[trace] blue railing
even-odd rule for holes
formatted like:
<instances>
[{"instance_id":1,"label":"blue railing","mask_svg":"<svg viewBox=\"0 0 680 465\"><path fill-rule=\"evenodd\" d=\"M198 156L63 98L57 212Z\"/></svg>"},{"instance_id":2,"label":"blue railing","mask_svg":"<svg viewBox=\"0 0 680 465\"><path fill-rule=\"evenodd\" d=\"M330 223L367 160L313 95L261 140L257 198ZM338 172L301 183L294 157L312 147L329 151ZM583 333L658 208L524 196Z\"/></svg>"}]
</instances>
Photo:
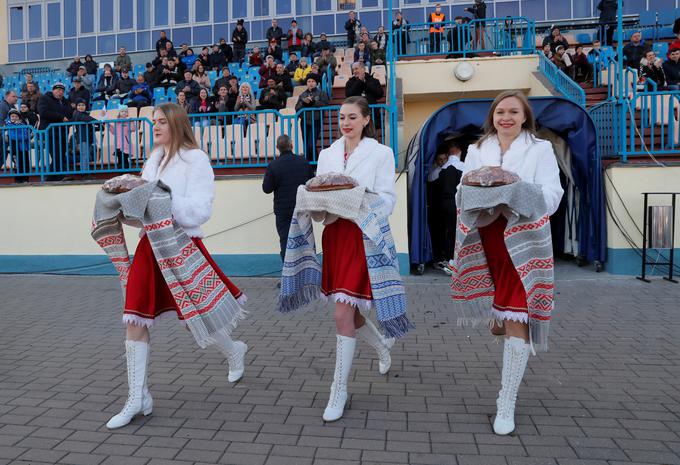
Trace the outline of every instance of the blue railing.
<instances>
[{"instance_id":1,"label":"blue railing","mask_svg":"<svg viewBox=\"0 0 680 465\"><path fill-rule=\"evenodd\" d=\"M585 108L586 100L585 90L563 72L542 53L539 53L539 69L554 86L561 93L567 98Z\"/></svg>"},{"instance_id":2,"label":"blue railing","mask_svg":"<svg viewBox=\"0 0 680 465\"><path fill-rule=\"evenodd\" d=\"M501 55L524 54L530 54L535 52L535 21L522 17L508 17L506 18L497 18L477 19L460 24L455 21L412 23L393 31L395 53L396 58L407 57L417 57L447 54L463 57L481 53L493 53Z\"/></svg>"},{"instance_id":3,"label":"blue railing","mask_svg":"<svg viewBox=\"0 0 680 465\"><path fill-rule=\"evenodd\" d=\"M598 152L601 158L610 158L617 157L620 152L621 140L620 116L623 106L611 98L598 104L589 109L588 111L596 127Z\"/></svg>"},{"instance_id":4,"label":"blue railing","mask_svg":"<svg viewBox=\"0 0 680 465\"><path fill-rule=\"evenodd\" d=\"M15 177L19 181L27 177L67 176L100 173L133 172L141 169L153 146L152 124L148 118L130 118L54 124L42 131L28 126L14 126L0 127L0 177ZM317 160L319 152L339 138L337 131L339 105L317 108L305 108L294 114L284 115L274 110L189 115L196 141L210 157L215 168L245 168L264 167L277 155L276 140L279 135L286 134L292 138L295 152L305 156L313 163ZM392 113L388 104L370 106L378 130L376 140L393 147L396 131L390 129L392 124Z\"/></svg>"}]
</instances>

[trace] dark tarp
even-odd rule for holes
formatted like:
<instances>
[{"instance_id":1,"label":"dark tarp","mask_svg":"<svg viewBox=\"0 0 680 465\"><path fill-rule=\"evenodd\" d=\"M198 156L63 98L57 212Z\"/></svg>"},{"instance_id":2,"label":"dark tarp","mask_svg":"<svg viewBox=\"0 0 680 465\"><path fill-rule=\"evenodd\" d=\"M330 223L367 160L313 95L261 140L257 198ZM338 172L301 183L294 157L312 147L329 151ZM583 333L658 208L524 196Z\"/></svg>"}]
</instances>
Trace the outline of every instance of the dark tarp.
<instances>
[{"instance_id":1,"label":"dark tarp","mask_svg":"<svg viewBox=\"0 0 680 465\"><path fill-rule=\"evenodd\" d=\"M606 224L600 160L597 151L595 126L587 112L581 107L566 99L555 97L537 97L529 99L539 128L544 127L553 131L566 140L572 153L572 174L580 195L578 226L579 256L588 261L597 261L604 263L606 259ZM451 102L434 113L410 142L408 151L409 169L409 235L410 263L423 265L432 259L432 250L428 228L426 201L426 181L428 170L432 165L437 146L449 135L478 134L491 104L493 99L474 99Z\"/></svg>"}]
</instances>

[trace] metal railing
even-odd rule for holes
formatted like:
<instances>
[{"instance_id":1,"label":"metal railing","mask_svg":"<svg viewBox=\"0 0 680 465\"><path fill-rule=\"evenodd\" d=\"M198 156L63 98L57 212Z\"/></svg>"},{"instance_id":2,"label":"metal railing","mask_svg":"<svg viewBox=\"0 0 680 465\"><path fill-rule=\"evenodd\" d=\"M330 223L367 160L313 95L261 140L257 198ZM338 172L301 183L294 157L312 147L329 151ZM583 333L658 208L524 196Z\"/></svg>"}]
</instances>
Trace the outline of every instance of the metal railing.
<instances>
[{"instance_id":1,"label":"metal railing","mask_svg":"<svg viewBox=\"0 0 680 465\"><path fill-rule=\"evenodd\" d=\"M585 108L586 100L585 90L582 87L563 72L542 53L539 53L539 64L538 68L555 87L555 88L567 98Z\"/></svg>"},{"instance_id":2,"label":"metal railing","mask_svg":"<svg viewBox=\"0 0 680 465\"><path fill-rule=\"evenodd\" d=\"M0 177L13 177L20 181L28 177L39 177L42 181L51 176L66 176L139 171L153 148L153 134L151 121L147 118L129 118L53 124L43 131L29 126L12 126L0 127ZM295 153L303 155L311 162L316 162L320 151L330 146L340 136L337 131L339 105L317 108L304 108L294 114L282 114L276 110L199 114L189 115L194 135L199 146L210 156L213 168L245 168L264 167L277 155L276 140L279 135L286 134L292 138ZM396 133L391 127L392 115L388 105L379 104L370 106L377 129L376 139L383 144L392 146Z\"/></svg>"},{"instance_id":3,"label":"metal railing","mask_svg":"<svg viewBox=\"0 0 680 465\"><path fill-rule=\"evenodd\" d=\"M524 54L535 53L535 22L524 17L497 18L477 19L462 24L454 21L411 23L393 31L395 55L397 59L403 57L417 57L447 54L463 57L470 56L481 53L493 53L501 55Z\"/></svg>"},{"instance_id":4,"label":"metal railing","mask_svg":"<svg viewBox=\"0 0 680 465\"><path fill-rule=\"evenodd\" d=\"M588 110L589 113L596 127L598 152L601 158L610 158L617 157L620 152L621 138L621 130L619 122L621 109L622 105L611 99L599 103Z\"/></svg>"}]
</instances>

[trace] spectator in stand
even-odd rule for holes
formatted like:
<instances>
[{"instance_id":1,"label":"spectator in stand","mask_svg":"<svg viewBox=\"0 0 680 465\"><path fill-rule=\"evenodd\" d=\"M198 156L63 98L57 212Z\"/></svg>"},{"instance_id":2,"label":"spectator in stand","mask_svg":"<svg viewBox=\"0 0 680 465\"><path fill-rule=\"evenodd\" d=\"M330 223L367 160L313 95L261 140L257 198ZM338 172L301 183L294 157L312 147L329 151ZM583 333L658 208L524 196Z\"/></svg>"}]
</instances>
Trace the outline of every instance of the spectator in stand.
<instances>
[{"instance_id":1,"label":"spectator in stand","mask_svg":"<svg viewBox=\"0 0 680 465\"><path fill-rule=\"evenodd\" d=\"M158 82L157 86L166 88L175 87L177 86L177 84L181 79L179 72L176 67L174 59L173 61L168 60L166 65L162 65L158 74Z\"/></svg>"},{"instance_id":2,"label":"spectator in stand","mask_svg":"<svg viewBox=\"0 0 680 465\"><path fill-rule=\"evenodd\" d=\"M392 23L392 30L396 41L395 46L399 54L403 55L407 53L408 42L410 44L410 35L408 31L409 26L409 22L405 19L400 11L395 11L395 17ZM396 32L399 28L403 28L398 33Z\"/></svg>"},{"instance_id":3,"label":"spectator in stand","mask_svg":"<svg viewBox=\"0 0 680 465\"><path fill-rule=\"evenodd\" d=\"M386 50L379 48L379 45L377 41L371 41L370 57L370 61L372 65L384 65L386 60Z\"/></svg>"},{"instance_id":4,"label":"spectator in stand","mask_svg":"<svg viewBox=\"0 0 680 465\"><path fill-rule=\"evenodd\" d=\"M348 15L349 16L346 22L344 27L346 31L347 35L347 48L353 48L357 39L357 34L361 27L361 22L356 18L356 14L354 11L350 11Z\"/></svg>"},{"instance_id":5,"label":"spectator in stand","mask_svg":"<svg viewBox=\"0 0 680 465\"><path fill-rule=\"evenodd\" d=\"M255 46L252 50L248 55L248 62L251 67L256 66L261 66L263 65L263 61L261 53L259 47Z\"/></svg>"},{"instance_id":6,"label":"spectator in stand","mask_svg":"<svg viewBox=\"0 0 680 465\"><path fill-rule=\"evenodd\" d=\"M136 83L131 89L129 96L130 96L130 100L127 106L139 108L151 105L152 101L151 86L146 82L144 74L139 73L136 78Z\"/></svg>"},{"instance_id":7,"label":"spectator in stand","mask_svg":"<svg viewBox=\"0 0 680 465\"><path fill-rule=\"evenodd\" d=\"M207 46L202 48L201 53L198 55L197 60L194 64L192 68L194 71L198 69L198 65L199 63L203 65L204 69L210 69L210 50Z\"/></svg>"},{"instance_id":8,"label":"spectator in stand","mask_svg":"<svg viewBox=\"0 0 680 465\"><path fill-rule=\"evenodd\" d=\"M73 137L76 147L78 147L80 155L80 170L85 171L89 170L91 161L95 161L97 150L95 144L95 129L99 129L99 125L91 124L97 120L88 113L88 107L85 100L80 99L75 102L76 106L71 121L78 123L86 123L74 125L74 132Z\"/></svg>"},{"instance_id":9,"label":"spectator in stand","mask_svg":"<svg viewBox=\"0 0 680 465\"><path fill-rule=\"evenodd\" d=\"M255 110L255 101L250 84L245 82L240 85L240 91L235 104L234 109L235 112L250 112ZM245 136L250 123L256 122L256 114L250 114L248 115L244 115L234 118L234 124L241 124L243 129L243 135Z\"/></svg>"},{"instance_id":10,"label":"spectator in stand","mask_svg":"<svg viewBox=\"0 0 680 465\"><path fill-rule=\"evenodd\" d=\"M289 74L282 63L276 63L276 70L275 79L278 86L280 86L287 95L288 96L292 96L293 90L293 86L291 78Z\"/></svg>"},{"instance_id":11,"label":"spectator in stand","mask_svg":"<svg viewBox=\"0 0 680 465\"><path fill-rule=\"evenodd\" d=\"M235 28L232 34L232 40L233 44L234 54L235 61L240 62L244 61L246 47L248 40L248 35L247 31L244 27L244 19L239 19Z\"/></svg>"},{"instance_id":12,"label":"spectator in stand","mask_svg":"<svg viewBox=\"0 0 680 465\"><path fill-rule=\"evenodd\" d=\"M227 92L228 98L230 111L234 111L235 106L240 92L240 85L237 77L232 75L228 81L228 94Z\"/></svg>"},{"instance_id":13,"label":"spectator in stand","mask_svg":"<svg viewBox=\"0 0 680 465\"><path fill-rule=\"evenodd\" d=\"M322 124L321 111L307 111L300 113L299 117L303 126L303 135L305 142L305 155L308 161L313 161L317 159L316 144L321 132ZM311 75L307 77L307 88L299 96L295 109L297 113L306 108L310 109L328 106L330 103L327 93L321 91L315 78Z\"/></svg>"},{"instance_id":14,"label":"spectator in stand","mask_svg":"<svg viewBox=\"0 0 680 465\"><path fill-rule=\"evenodd\" d=\"M233 108L235 103L235 98L230 103L229 94L229 87L226 85L220 85L215 97L214 102L214 107L216 112L220 113L233 112Z\"/></svg>"},{"instance_id":15,"label":"spectator in stand","mask_svg":"<svg viewBox=\"0 0 680 465\"><path fill-rule=\"evenodd\" d=\"M222 70L222 76L217 79L212 90L215 97L218 93L220 86L225 86L228 88L229 85L230 71L227 65Z\"/></svg>"},{"instance_id":16,"label":"spectator in stand","mask_svg":"<svg viewBox=\"0 0 680 465\"><path fill-rule=\"evenodd\" d=\"M550 44L546 44L544 45L543 46L543 52L544 56L550 60L552 60L553 56L553 55Z\"/></svg>"},{"instance_id":17,"label":"spectator in stand","mask_svg":"<svg viewBox=\"0 0 680 465\"><path fill-rule=\"evenodd\" d=\"M94 100L109 100L115 93L116 88L118 83L118 78L115 74L111 68L105 68L103 73L98 82L96 91L101 94L99 97L95 97Z\"/></svg>"},{"instance_id":18,"label":"spectator in stand","mask_svg":"<svg viewBox=\"0 0 680 465\"><path fill-rule=\"evenodd\" d=\"M34 83L33 79L33 75L30 73L25 73L24 78L24 82L21 86L21 90L20 88L21 93L25 92L27 88L27 84L32 83Z\"/></svg>"},{"instance_id":19,"label":"spectator in stand","mask_svg":"<svg viewBox=\"0 0 680 465\"><path fill-rule=\"evenodd\" d=\"M259 110L279 110L285 107L287 96L282 87L278 86L275 77L271 77L267 79L267 87L260 93L259 104L256 109Z\"/></svg>"},{"instance_id":20,"label":"spectator in stand","mask_svg":"<svg viewBox=\"0 0 680 465\"><path fill-rule=\"evenodd\" d=\"M447 34L447 40L450 46L449 55L447 58L457 58L463 55L461 53L464 48L464 41L465 43L464 35L467 32L461 27L464 18L461 16L456 16L451 28L448 29Z\"/></svg>"},{"instance_id":21,"label":"spectator in stand","mask_svg":"<svg viewBox=\"0 0 680 465\"><path fill-rule=\"evenodd\" d=\"M199 64L197 68L194 72L193 79L198 83L201 88L205 88L206 90L210 90L212 85L209 76L205 73L205 69L203 65Z\"/></svg>"},{"instance_id":22,"label":"spectator in stand","mask_svg":"<svg viewBox=\"0 0 680 465\"><path fill-rule=\"evenodd\" d=\"M37 111L37 107L39 99L41 95L40 91L35 82L30 82L27 86L26 92L22 92L21 97L22 102L27 104L31 111Z\"/></svg>"},{"instance_id":23,"label":"spectator in stand","mask_svg":"<svg viewBox=\"0 0 680 465\"><path fill-rule=\"evenodd\" d=\"M155 47L157 54L158 55L160 55L161 50L165 49L167 43L171 41L167 38L166 31L161 29L159 38L156 42Z\"/></svg>"},{"instance_id":24,"label":"spectator in stand","mask_svg":"<svg viewBox=\"0 0 680 465\"><path fill-rule=\"evenodd\" d=\"M121 77L119 78L114 92L119 99L123 100L127 98L132 88L135 84L135 82L129 75L129 71L126 67L121 70Z\"/></svg>"},{"instance_id":25,"label":"spectator in stand","mask_svg":"<svg viewBox=\"0 0 680 465\"><path fill-rule=\"evenodd\" d=\"M623 50L624 60L624 65L633 69L639 69L641 61L645 56L649 48L642 40L642 36L640 32L634 32L631 36L630 42L624 46Z\"/></svg>"},{"instance_id":26,"label":"spectator in stand","mask_svg":"<svg viewBox=\"0 0 680 465\"><path fill-rule=\"evenodd\" d=\"M78 71L77 75L81 80L82 84L88 91L92 95L94 88L94 81L93 76L87 74L87 70L85 66L81 66Z\"/></svg>"},{"instance_id":27,"label":"spectator in stand","mask_svg":"<svg viewBox=\"0 0 680 465\"><path fill-rule=\"evenodd\" d=\"M444 28L442 24L446 19L445 15L441 10L441 6L438 2L435 6L435 11L429 14L428 21L430 23L429 32L429 53L440 53L442 42L444 38Z\"/></svg>"},{"instance_id":28,"label":"spectator in stand","mask_svg":"<svg viewBox=\"0 0 680 465\"><path fill-rule=\"evenodd\" d=\"M215 71L219 71L225 67L226 67L226 58L223 52L218 44L214 44L212 48L212 53L209 58L209 68Z\"/></svg>"},{"instance_id":29,"label":"spectator in stand","mask_svg":"<svg viewBox=\"0 0 680 465\"><path fill-rule=\"evenodd\" d=\"M180 46L180 51L178 55L178 57L181 59L188 55L189 45L186 43L182 43Z\"/></svg>"},{"instance_id":30,"label":"spectator in stand","mask_svg":"<svg viewBox=\"0 0 680 465\"><path fill-rule=\"evenodd\" d=\"M8 113L8 117L4 120L0 121L0 125L4 126L7 128L4 132L7 138L9 154L9 158L13 160L13 162L17 176L15 176L15 182L20 183L28 182L28 175L21 176L26 173L30 168L31 130L26 127L25 123L21 118L19 110L13 108Z\"/></svg>"},{"instance_id":31,"label":"spectator in stand","mask_svg":"<svg viewBox=\"0 0 680 465\"><path fill-rule=\"evenodd\" d=\"M234 53L232 47L228 44L224 38L220 38L220 48L225 57L225 63L227 64L232 62L234 58Z\"/></svg>"},{"instance_id":32,"label":"spectator in stand","mask_svg":"<svg viewBox=\"0 0 680 465\"><path fill-rule=\"evenodd\" d=\"M72 80L73 86L69 92L69 99L72 109L76 109L76 101L82 100L86 102L86 109L89 110L89 103L91 99L91 95L89 91L83 86L81 77L77 76Z\"/></svg>"},{"instance_id":33,"label":"spectator in stand","mask_svg":"<svg viewBox=\"0 0 680 465\"><path fill-rule=\"evenodd\" d=\"M307 77L311 71L311 66L308 65L307 57L301 57L299 61L299 65L294 74L293 79L295 81L295 85L305 85L307 82Z\"/></svg>"},{"instance_id":34,"label":"spectator in stand","mask_svg":"<svg viewBox=\"0 0 680 465\"><path fill-rule=\"evenodd\" d=\"M85 57L84 67L85 65L87 75L90 76L93 82L95 81L98 70L98 64L93 58L91 54L87 54Z\"/></svg>"},{"instance_id":35,"label":"spectator in stand","mask_svg":"<svg viewBox=\"0 0 680 465\"><path fill-rule=\"evenodd\" d=\"M368 32L364 32L360 34L360 38L358 43L357 44L361 43L365 44L367 50L371 49L370 48L370 37Z\"/></svg>"},{"instance_id":36,"label":"spectator in stand","mask_svg":"<svg viewBox=\"0 0 680 465\"><path fill-rule=\"evenodd\" d=\"M566 49L562 45L558 45L553 56L552 60L555 65L568 76L574 80L574 72L573 65L570 54L566 52Z\"/></svg>"},{"instance_id":37,"label":"spectator in stand","mask_svg":"<svg viewBox=\"0 0 680 465\"><path fill-rule=\"evenodd\" d=\"M281 45L273 38L269 43L266 51L266 55L270 55L273 56L275 61L279 62L283 62L283 51Z\"/></svg>"},{"instance_id":38,"label":"spectator in stand","mask_svg":"<svg viewBox=\"0 0 680 465\"><path fill-rule=\"evenodd\" d=\"M295 72L299 66L298 56L296 52L292 52L290 53L289 54L289 62L285 67L291 78L293 78L295 73Z\"/></svg>"},{"instance_id":39,"label":"spectator in stand","mask_svg":"<svg viewBox=\"0 0 680 465\"><path fill-rule=\"evenodd\" d=\"M267 85L267 80L270 78L274 78L276 73L276 63L272 55L268 55L264 64L260 68L258 72L261 77L259 84L259 88L265 88Z\"/></svg>"},{"instance_id":40,"label":"spectator in stand","mask_svg":"<svg viewBox=\"0 0 680 465\"><path fill-rule=\"evenodd\" d=\"M156 86L158 82L159 74L157 70L153 67L152 63L146 63L145 67L145 71L143 75L144 80L151 90Z\"/></svg>"},{"instance_id":41,"label":"spectator in stand","mask_svg":"<svg viewBox=\"0 0 680 465\"><path fill-rule=\"evenodd\" d=\"M588 60L588 56L584 53L583 46L580 45L576 47L576 51L572 58L574 69L574 77L577 82L585 82L592 79L592 66Z\"/></svg>"},{"instance_id":42,"label":"spectator in stand","mask_svg":"<svg viewBox=\"0 0 680 465\"><path fill-rule=\"evenodd\" d=\"M363 42L359 42L356 49L354 53L354 59L353 63L360 63L365 64L366 68L370 69L370 64L371 58L369 50Z\"/></svg>"},{"instance_id":43,"label":"spectator in stand","mask_svg":"<svg viewBox=\"0 0 680 465\"><path fill-rule=\"evenodd\" d=\"M486 19L486 11L487 7L484 0L475 0L474 6L465 8L464 11L470 12L475 20L479 20L474 28L475 30L475 48L485 49L485 34L484 21L482 21Z\"/></svg>"},{"instance_id":44,"label":"spectator in stand","mask_svg":"<svg viewBox=\"0 0 680 465\"><path fill-rule=\"evenodd\" d=\"M313 35L310 33L306 33L302 41L300 48L300 52L301 56L305 56L311 59L316 52L316 45L313 41Z\"/></svg>"},{"instance_id":45,"label":"spectator in stand","mask_svg":"<svg viewBox=\"0 0 680 465\"><path fill-rule=\"evenodd\" d=\"M72 111L70 106L64 98L65 86L62 82L57 82L52 87L52 91L44 93L40 98L38 104L38 112L40 120L39 129L44 130L52 124L60 123L69 121L72 115ZM66 161L69 127L64 125L51 127L48 133L49 144L47 148L50 161L49 173L57 173L66 169ZM53 174L48 177L49 180L61 180L64 175L57 174Z\"/></svg>"},{"instance_id":46,"label":"spectator in stand","mask_svg":"<svg viewBox=\"0 0 680 465\"><path fill-rule=\"evenodd\" d=\"M321 51L321 55L315 61L319 66L321 74L325 74L330 66L331 75L331 79L335 76L337 67L337 60L328 47L324 47Z\"/></svg>"},{"instance_id":47,"label":"spectator in stand","mask_svg":"<svg viewBox=\"0 0 680 465\"><path fill-rule=\"evenodd\" d=\"M345 97L357 96L361 96L365 98L370 105L374 105L382 98L384 94L382 86L378 80L366 72L365 66L361 63L356 63L352 65L353 77L348 80L346 84L345 93ZM371 121L372 119L377 130L382 126L382 116L380 110L378 115L375 114L375 110L372 110Z\"/></svg>"},{"instance_id":48,"label":"spectator in stand","mask_svg":"<svg viewBox=\"0 0 680 465\"><path fill-rule=\"evenodd\" d=\"M184 65L186 70L192 70L194 65L196 62L198 58L194 53L192 49L188 48L185 55L181 58L181 61Z\"/></svg>"},{"instance_id":49,"label":"spectator in stand","mask_svg":"<svg viewBox=\"0 0 680 465\"><path fill-rule=\"evenodd\" d=\"M617 15L617 0L600 0L596 8L600 10L599 23L599 37L602 42L603 40L605 45L611 45L613 42L613 35L616 27Z\"/></svg>"},{"instance_id":50,"label":"spectator in stand","mask_svg":"<svg viewBox=\"0 0 680 465\"><path fill-rule=\"evenodd\" d=\"M176 103L181 107L189 114L190 114L191 108L191 104L190 100L188 100L184 91L181 91L177 93L177 99Z\"/></svg>"},{"instance_id":51,"label":"spectator in stand","mask_svg":"<svg viewBox=\"0 0 680 465\"><path fill-rule=\"evenodd\" d=\"M162 49L159 54L151 63L154 68L158 69L161 65L166 66L168 62L168 57L166 49Z\"/></svg>"},{"instance_id":52,"label":"spectator in stand","mask_svg":"<svg viewBox=\"0 0 680 465\"><path fill-rule=\"evenodd\" d=\"M327 40L327 34L322 32L320 35L320 39L318 43L317 44L317 51L321 51L325 47L327 47L330 51L332 55L335 51L335 47Z\"/></svg>"},{"instance_id":53,"label":"spectator in stand","mask_svg":"<svg viewBox=\"0 0 680 465\"><path fill-rule=\"evenodd\" d=\"M114 68L117 72L121 72L123 68L128 70L132 69L132 63L130 57L126 53L126 47L120 47L119 54L116 58L114 62Z\"/></svg>"},{"instance_id":54,"label":"spectator in stand","mask_svg":"<svg viewBox=\"0 0 680 465\"><path fill-rule=\"evenodd\" d=\"M175 91L177 95L182 90L185 94L186 98L190 101L197 96L201 88L197 82L193 78L193 73L189 70L185 70L184 74L184 78L182 81L178 82Z\"/></svg>"},{"instance_id":55,"label":"spectator in stand","mask_svg":"<svg viewBox=\"0 0 680 465\"><path fill-rule=\"evenodd\" d=\"M314 76L316 81L320 86L322 83L322 74L321 76L319 65L315 63L311 63L311 70L307 77Z\"/></svg>"},{"instance_id":56,"label":"spectator in stand","mask_svg":"<svg viewBox=\"0 0 680 465\"><path fill-rule=\"evenodd\" d=\"M666 88L670 90L680 90L680 47L670 47L668 55L668 60L662 63L662 67L666 80Z\"/></svg>"},{"instance_id":57,"label":"spectator in stand","mask_svg":"<svg viewBox=\"0 0 680 465\"><path fill-rule=\"evenodd\" d=\"M271 25L266 32L266 38L269 43L274 39L277 43L277 44L281 45L282 39L284 35L282 29L278 24L277 19L272 19Z\"/></svg>"},{"instance_id":58,"label":"spectator in stand","mask_svg":"<svg viewBox=\"0 0 680 465\"><path fill-rule=\"evenodd\" d=\"M17 109L16 106L18 99L16 92L12 90L10 90L5 93L4 99L0 103L0 122L4 122L8 119L9 111L13 109Z\"/></svg>"},{"instance_id":59,"label":"spectator in stand","mask_svg":"<svg viewBox=\"0 0 680 465\"><path fill-rule=\"evenodd\" d=\"M276 220L276 227L280 240L280 252L281 260L284 261L288 234L296 202L297 187L306 183L313 175L313 170L305 158L293 154L293 148L291 138L284 134L277 137L276 146L280 154L267 167L262 186L263 192L267 194L274 192L274 212Z\"/></svg>"},{"instance_id":60,"label":"spectator in stand","mask_svg":"<svg viewBox=\"0 0 680 465\"><path fill-rule=\"evenodd\" d=\"M171 59L178 58L178 55L174 47L174 44L170 41L169 40L166 44L166 51L168 59Z\"/></svg>"},{"instance_id":61,"label":"spectator in stand","mask_svg":"<svg viewBox=\"0 0 680 465\"><path fill-rule=\"evenodd\" d=\"M121 170L127 170L133 168L130 159L130 155L137 153L136 150L139 150L139 146L133 143L136 139L137 125L137 121L117 121L105 123L111 135L115 146L116 169ZM118 116L114 119L119 120L127 120L129 116L128 106L120 106Z\"/></svg>"},{"instance_id":62,"label":"spectator in stand","mask_svg":"<svg viewBox=\"0 0 680 465\"><path fill-rule=\"evenodd\" d=\"M213 101L210 97L206 88L201 88L197 97L192 101L190 114L195 115L207 115L215 112ZM208 126L211 120L207 117L203 117L198 119L203 126ZM194 118L194 123L196 120Z\"/></svg>"},{"instance_id":63,"label":"spectator in stand","mask_svg":"<svg viewBox=\"0 0 680 465\"><path fill-rule=\"evenodd\" d=\"M75 76L77 73L80 66L83 65L79 56L75 56L73 62L70 63L66 70L66 73L70 76Z\"/></svg>"},{"instance_id":64,"label":"spectator in stand","mask_svg":"<svg viewBox=\"0 0 680 465\"><path fill-rule=\"evenodd\" d=\"M546 44L549 45L552 53L555 54L557 46L562 45L566 51L569 47L569 42L561 35L559 27L555 26L551 30L551 34L545 37L542 44L544 48Z\"/></svg>"},{"instance_id":65,"label":"spectator in stand","mask_svg":"<svg viewBox=\"0 0 680 465\"><path fill-rule=\"evenodd\" d=\"M39 122L39 118L36 112L30 109L28 105L22 101L20 107L20 111L22 120L28 125L37 128Z\"/></svg>"},{"instance_id":66,"label":"spectator in stand","mask_svg":"<svg viewBox=\"0 0 680 465\"><path fill-rule=\"evenodd\" d=\"M593 67L597 67L598 71L605 69L603 50L601 48L601 43L599 39L593 40L593 48L589 51L587 55L588 61Z\"/></svg>"},{"instance_id":67,"label":"spectator in stand","mask_svg":"<svg viewBox=\"0 0 680 465\"><path fill-rule=\"evenodd\" d=\"M387 42L388 38L386 32L385 34L384 26L381 25L378 27L378 31L372 40L378 43L378 48L385 50L387 46Z\"/></svg>"},{"instance_id":68,"label":"spectator in stand","mask_svg":"<svg viewBox=\"0 0 680 465\"><path fill-rule=\"evenodd\" d=\"M658 58L653 50L647 50L643 59L641 59L640 64L638 86L638 90L651 90L651 87L646 87L650 84L647 82L651 79L657 84L657 90L661 90L666 84L666 78L663 69L662 59Z\"/></svg>"},{"instance_id":69,"label":"spectator in stand","mask_svg":"<svg viewBox=\"0 0 680 465\"><path fill-rule=\"evenodd\" d=\"M304 35L302 29L299 28L295 19L291 20L291 25L287 33L288 49L290 51L299 51L301 46Z\"/></svg>"}]
</instances>

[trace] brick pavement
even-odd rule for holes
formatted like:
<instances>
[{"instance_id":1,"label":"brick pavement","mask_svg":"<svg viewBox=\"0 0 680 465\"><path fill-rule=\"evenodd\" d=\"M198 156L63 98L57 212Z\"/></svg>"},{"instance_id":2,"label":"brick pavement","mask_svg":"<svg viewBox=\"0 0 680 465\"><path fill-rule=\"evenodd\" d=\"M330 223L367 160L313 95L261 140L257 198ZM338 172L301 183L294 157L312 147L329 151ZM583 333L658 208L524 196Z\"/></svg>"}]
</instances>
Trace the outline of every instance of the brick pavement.
<instances>
[{"instance_id":1,"label":"brick pavement","mask_svg":"<svg viewBox=\"0 0 680 465\"><path fill-rule=\"evenodd\" d=\"M395 345L390 376L380 377L372 351L360 343L350 382L351 405L342 420L325 426L321 419L333 373L334 330L329 311L316 307L291 315L278 315L273 309L277 288L273 279L235 279L249 293L251 317L234 333L250 344L245 378L233 386L226 381L227 364L217 351L197 349L190 334L171 321L162 322L153 332L150 385L155 401L154 415L112 432L103 425L125 403L126 385L118 282L110 277L0 276L2 328L0 335L0 464L171 465L233 464L238 465L451 465L579 465L680 464L680 286L656 280L650 284L564 266L558 270L557 308L551 331L551 351L530 360L517 405L517 435L496 437L490 428L499 381L501 348L483 329L463 330L455 325L458 315L448 297L447 279L437 275L407 278L408 301L417 330Z\"/></svg>"}]
</instances>

